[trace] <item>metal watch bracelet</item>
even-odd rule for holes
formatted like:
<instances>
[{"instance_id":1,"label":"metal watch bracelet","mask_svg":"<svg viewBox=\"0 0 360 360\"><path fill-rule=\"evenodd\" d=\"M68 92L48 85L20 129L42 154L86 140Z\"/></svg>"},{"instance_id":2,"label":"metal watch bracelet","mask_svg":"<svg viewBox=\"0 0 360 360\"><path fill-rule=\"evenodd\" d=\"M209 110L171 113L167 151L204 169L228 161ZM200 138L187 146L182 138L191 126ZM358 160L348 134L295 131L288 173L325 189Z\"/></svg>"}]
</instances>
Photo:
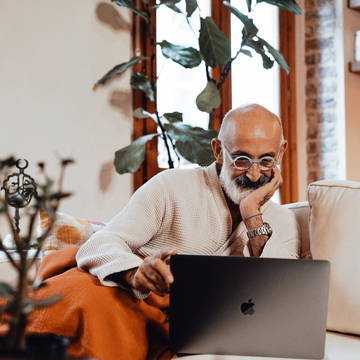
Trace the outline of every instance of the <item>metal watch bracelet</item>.
<instances>
[{"instance_id":1,"label":"metal watch bracelet","mask_svg":"<svg viewBox=\"0 0 360 360\"><path fill-rule=\"evenodd\" d=\"M272 230L271 226L267 223L266 222L262 225L254 229L247 232L248 239L250 239L257 236L261 236L265 235L269 236L272 234Z\"/></svg>"}]
</instances>

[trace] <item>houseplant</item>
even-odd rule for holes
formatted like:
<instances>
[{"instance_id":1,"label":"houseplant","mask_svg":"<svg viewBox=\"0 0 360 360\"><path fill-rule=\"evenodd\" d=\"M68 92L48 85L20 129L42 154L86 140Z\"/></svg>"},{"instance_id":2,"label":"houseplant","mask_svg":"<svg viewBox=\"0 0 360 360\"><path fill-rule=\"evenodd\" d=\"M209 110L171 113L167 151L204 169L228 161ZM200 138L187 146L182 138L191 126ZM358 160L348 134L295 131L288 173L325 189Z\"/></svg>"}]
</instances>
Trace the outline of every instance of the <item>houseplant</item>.
<instances>
[{"instance_id":1,"label":"houseplant","mask_svg":"<svg viewBox=\"0 0 360 360\"><path fill-rule=\"evenodd\" d=\"M32 177L24 172L29 163L25 160L16 160L12 157L0 161L0 178L2 186L0 196L0 216L5 222L13 240L14 248L10 249L4 245L3 239L0 234L0 249L16 271L17 277L16 284L12 285L4 282L0 282L0 327L1 331L0 344L0 359L4 358L9 359L15 358L28 359L32 358L41 359L63 359L66 355L67 339L50 335L26 335L26 327L28 323L30 313L36 308L50 306L61 299L61 295L57 295L44 299L40 299L36 297L37 290L46 285L40 278L33 283L29 275L29 271L34 265L40 254L43 244L50 233L55 220L57 210L61 201L71 195L62 190L65 169L72 162L71 158L61 160L61 170L59 178L56 183L47 175L44 163L38 163L43 179L42 183L36 183ZM49 216L50 220L48 226L42 235L34 239L34 229L36 221L41 211L45 211ZM33 255L29 257L29 250L33 250ZM12 216L13 208L15 209L15 217Z\"/></svg>"},{"instance_id":2,"label":"houseplant","mask_svg":"<svg viewBox=\"0 0 360 360\"><path fill-rule=\"evenodd\" d=\"M164 142L167 154L169 168L175 167L173 156L179 154L189 161L201 165L207 165L213 161L213 157L209 141L218 134L212 129L213 112L221 103L220 90L231 70L232 63L241 55L252 57L257 54L261 56L264 69L270 69L276 61L284 71L290 72L288 64L279 51L258 35L259 28L253 22L252 15L255 7L262 2L299 14L301 10L295 0L246 0L248 13L244 14L236 8L236 2L223 1L223 5L243 24L241 41L235 55L231 55L230 41L216 25L211 16L201 17L198 1L194 0L110 0L119 6L128 8L142 21L151 44L151 53L149 57L145 57L141 54L137 54L128 61L115 66L96 82L94 88L105 85L108 81L132 68L132 73L130 83L133 89L143 92L152 103L153 113L148 109L138 108L133 110L134 117L143 119L150 118L158 125L158 131L138 138L129 145L116 152L114 164L118 173L135 172L145 159L146 143L157 137L161 138ZM160 50L165 57L185 68L189 69L200 67L204 70L207 82L206 86L196 98L188 101L195 101L198 109L209 114L208 130L183 123L183 114L177 110L170 113L159 114L157 102L158 101L156 88L158 79L156 72L155 62L156 50ZM191 17L196 16L200 17L200 28L198 36L198 48L171 43L165 40L157 42L153 29L153 13L162 6L166 6L180 16L184 16L188 24ZM212 70L218 67L222 70L220 80L216 81L212 75ZM144 62L150 62L150 77L144 75ZM189 26L189 34L192 34Z\"/></svg>"}]
</instances>

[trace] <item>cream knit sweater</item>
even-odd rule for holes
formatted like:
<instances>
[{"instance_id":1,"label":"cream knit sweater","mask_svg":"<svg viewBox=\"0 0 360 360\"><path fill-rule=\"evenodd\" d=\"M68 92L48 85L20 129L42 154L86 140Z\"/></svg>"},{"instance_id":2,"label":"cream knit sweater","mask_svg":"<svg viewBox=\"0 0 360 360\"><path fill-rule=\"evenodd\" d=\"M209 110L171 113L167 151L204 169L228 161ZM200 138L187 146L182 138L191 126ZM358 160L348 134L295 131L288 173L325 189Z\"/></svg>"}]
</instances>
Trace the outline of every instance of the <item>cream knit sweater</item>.
<instances>
[{"instance_id":1,"label":"cream knit sweater","mask_svg":"<svg viewBox=\"0 0 360 360\"><path fill-rule=\"evenodd\" d=\"M110 286L118 286L115 282L104 280L110 274L138 267L142 262L141 258L135 255L149 256L161 249L177 249L178 253L189 254L238 255L249 256L247 231L242 221L232 234L232 221L216 170L215 163L206 168L178 169L166 170L154 177L135 192L124 209L110 221L106 227L92 235L88 241L82 245L77 254L77 262L79 267L87 270L92 274L98 277L102 284ZM299 253L299 241L297 225L294 215L289 209L270 201L261 208L263 219L271 225L273 233L263 249L262 257L297 258Z\"/></svg>"}]
</instances>

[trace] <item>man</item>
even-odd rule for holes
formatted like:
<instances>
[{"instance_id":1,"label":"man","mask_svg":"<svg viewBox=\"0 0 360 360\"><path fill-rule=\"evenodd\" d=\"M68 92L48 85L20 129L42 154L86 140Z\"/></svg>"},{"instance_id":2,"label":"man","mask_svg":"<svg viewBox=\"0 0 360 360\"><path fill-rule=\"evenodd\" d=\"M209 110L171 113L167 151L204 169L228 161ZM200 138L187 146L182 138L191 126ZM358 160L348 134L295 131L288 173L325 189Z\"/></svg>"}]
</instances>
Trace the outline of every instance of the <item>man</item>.
<instances>
[{"instance_id":1,"label":"man","mask_svg":"<svg viewBox=\"0 0 360 360\"><path fill-rule=\"evenodd\" d=\"M245 255L276 257L298 257L298 242L294 217L288 210L273 203L266 203L283 182L277 164L281 162L287 143L283 138L281 122L273 113L258 105L249 105L230 111L225 117L217 139L211 140L216 163L207 168L165 171L152 179L135 194L125 209L111 221L105 230L99 232L83 245L77 255L78 265L96 275L104 285L128 284L138 298L145 298L150 291L163 296L168 290L173 279L166 261L171 254L176 252L199 254L240 255L245 251ZM247 233L264 225L263 215L273 229L273 235L252 236L247 245ZM278 234L284 228L283 221L287 230L289 221L290 231ZM249 159L264 159L253 164ZM135 252L146 259L138 258Z\"/></svg>"},{"instance_id":2,"label":"man","mask_svg":"<svg viewBox=\"0 0 360 360\"><path fill-rule=\"evenodd\" d=\"M66 284L64 305L75 309L66 319L66 315L41 315L34 320L32 332L53 332L76 339L71 348L72 354L98 357L102 360L129 359L133 360L149 358L170 359L171 353L165 349L168 323L165 311L168 305L168 293L173 279L168 263L170 256L176 253L253 256L298 258L299 242L296 221L291 211L269 200L282 183L279 167L288 143L283 139L281 122L273 113L258 105L247 105L230 111L223 120L218 139L213 139L211 143L216 162L206 168L180 169L164 171L150 180L133 195L128 204L104 229L94 234L78 251L76 257L78 266L96 277L91 277L87 273L74 269L52 278L48 282L52 291L43 294L52 294L59 283ZM44 327L45 319L58 325L52 327ZM73 285L84 289L83 293L72 290ZM70 318L72 325L63 330L63 326ZM93 332L98 332L101 340L95 337ZM111 320L112 328L106 328ZM79 295L82 302L78 305Z\"/></svg>"}]
</instances>

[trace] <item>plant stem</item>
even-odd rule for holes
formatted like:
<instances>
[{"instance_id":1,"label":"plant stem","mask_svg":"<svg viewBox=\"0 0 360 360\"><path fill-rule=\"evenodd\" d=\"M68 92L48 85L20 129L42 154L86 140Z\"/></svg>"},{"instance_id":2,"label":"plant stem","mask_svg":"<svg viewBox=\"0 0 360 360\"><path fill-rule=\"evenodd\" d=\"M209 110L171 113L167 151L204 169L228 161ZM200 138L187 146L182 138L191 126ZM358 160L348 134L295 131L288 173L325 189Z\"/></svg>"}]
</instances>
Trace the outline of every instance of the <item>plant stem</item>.
<instances>
[{"instance_id":1,"label":"plant stem","mask_svg":"<svg viewBox=\"0 0 360 360\"><path fill-rule=\"evenodd\" d=\"M25 330L27 322L27 317L23 310L24 302L26 297L27 275L27 250L22 250L18 248L17 251L20 256L20 262L18 272L18 278L17 287L15 295L14 307L14 311L12 315L12 320L10 323L10 329L8 334L7 343L10 349L25 349L26 345L25 338Z\"/></svg>"},{"instance_id":2,"label":"plant stem","mask_svg":"<svg viewBox=\"0 0 360 360\"><path fill-rule=\"evenodd\" d=\"M174 142L172 138L168 133L167 135L168 137L172 146L174 152L177 158L179 164L180 166L180 161L181 161L180 157L176 149L175 143Z\"/></svg>"},{"instance_id":3,"label":"plant stem","mask_svg":"<svg viewBox=\"0 0 360 360\"><path fill-rule=\"evenodd\" d=\"M228 75L231 69L232 63L238 56L241 52L243 45L242 43L240 48L234 57L230 58L230 60L225 64L223 69L221 72L221 74L219 82L216 84L218 89L220 89L224 82L225 82Z\"/></svg>"}]
</instances>

